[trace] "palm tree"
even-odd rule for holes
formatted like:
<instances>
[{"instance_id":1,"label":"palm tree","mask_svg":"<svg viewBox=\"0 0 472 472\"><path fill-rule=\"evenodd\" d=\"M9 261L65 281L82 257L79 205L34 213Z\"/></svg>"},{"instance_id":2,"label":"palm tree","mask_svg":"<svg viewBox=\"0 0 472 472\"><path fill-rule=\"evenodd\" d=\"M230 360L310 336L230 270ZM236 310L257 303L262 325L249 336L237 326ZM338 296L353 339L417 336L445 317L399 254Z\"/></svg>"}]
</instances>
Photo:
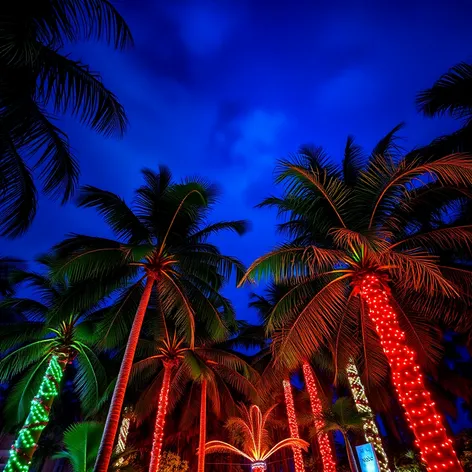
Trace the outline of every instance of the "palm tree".
<instances>
[{"instance_id":1,"label":"palm tree","mask_svg":"<svg viewBox=\"0 0 472 472\"><path fill-rule=\"evenodd\" d=\"M370 417L367 413L358 411L352 399L348 397L340 397L329 408L322 411L320 418L323 424L322 428L317 430L315 434L325 433L331 431L339 431L343 436L346 446L350 468L352 472L357 472L358 470L352 447L348 436L350 431L362 431L365 423Z\"/></svg>"},{"instance_id":2,"label":"palm tree","mask_svg":"<svg viewBox=\"0 0 472 472\"><path fill-rule=\"evenodd\" d=\"M261 385L270 385L275 381L280 383L280 375L285 376L283 382L285 403L286 404L291 436L298 437L298 427L294 412L291 407L293 401L289 374L291 369L278 366L276 360L278 355L274 348L279 344L275 341L268 353L272 351L274 359L262 376ZM279 301L285 297L290 291L292 287L287 284L275 284L271 283L266 290L266 296L257 295L253 294L252 300L249 305L250 306L257 309L265 327L267 328L267 323L270 319L272 311ZM322 399L320 395L320 386L310 362L307 359L303 364L302 368L306 389L308 393L313 416L317 429L322 427L321 420L318 419L323 407ZM317 438L319 448L324 472L336 472L335 452L333 446L327 434L319 434ZM304 470L304 465L300 448L293 449L295 466L298 472Z\"/></svg>"},{"instance_id":3,"label":"palm tree","mask_svg":"<svg viewBox=\"0 0 472 472\"><path fill-rule=\"evenodd\" d=\"M287 447L298 447L306 450L308 446L307 442L298 438L287 438L270 447L270 440L269 433L266 427L267 422L276 405L272 406L263 414L258 406L254 405L250 407L243 406L239 407L240 413L240 417L233 417L229 419L226 426L230 433L236 446L217 440L207 442L205 448L207 454L223 452L237 454L249 460L251 464L251 470L254 472L262 472L266 470L266 460L277 451Z\"/></svg>"},{"instance_id":4,"label":"palm tree","mask_svg":"<svg viewBox=\"0 0 472 472\"><path fill-rule=\"evenodd\" d=\"M122 336L127 335L128 327L122 315L131 307L136 307L136 313L129 333L128 340L111 402L101 446L97 459L96 472L106 472L110 461L126 390L141 329L152 292L159 303L160 310L166 315L171 314L176 324L177 332L188 339L190 348L194 347L195 322L201 323L215 339L224 339L229 328L218 311L211 311L211 317L202 318L210 312L208 296L218 300L218 305L225 306L225 299L218 292L224 282L229 279L234 269L238 281L244 272L242 264L235 258L221 254L217 247L208 241L209 236L228 230L243 234L247 226L245 221L226 221L209 224L206 219L218 195L217 189L203 181L185 181L179 184L171 182L171 174L167 168L161 167L159 173L147 169L143 171L145 183L136 190L134 204L130 208L117 194L89 186L83 188L78 206L96 208L119 240L80 235L74 235L57 246L58 262L55 270L58 275L65 274L74 283L100 278L102 290L112 292L124 286L119 295L119 299L102 324L106 329L105 337L110 334L110 328L117 325ZM202 314L201 320L195 313Z\"/></svg>"},{"instance_id":5,"label":"palm tree","mask_svg":"<svg viewBox=\"0 0 472 472\"><path fill-rule=\"evenodd\" d=\"M463 120L463 126L456 132L436 139L429 145L413 152L428 157L432 156L441 157L456 152L472 152L472 103L470 99L472 92L472 64L462 62L454 66L434 83L432 87L418 93L416 100L418 108L425 116L432 117L442 115L448 115Z\"/></svg>"},{"instance_id":6,"label":"palm tree","mask_svg":"<svg viewBox=\"0 0 472 472\"><path fill-rule=\"evenodd\" d=\"M291 160L280 162L277 182L286 184L284 196L268 198L262 205L275 206L286 219L279 228L291 237L288 242L256 260L248 270L244 279L271 275L276 283L288 281L294 286L272 311L267 324L269 333L276 333L273 344L279 360L289 365L296 365L313 355L320 346L331 345L335 353L352 349L353 341L370 357L375 353L380 366L387 359L393 375L393 381L425 460L432 467L436 466L453 471L461 469L438 413L425 386L417 359L427 365L429 353L437 355L438 335L431 321L447 323L467 323L460 315L467 307L471 274L465 261L469 260L472 238L470 213L461 211L468 200L472 179L472 159L465 155L451 155L426 162L402 158L395 143L397 127L378 143L369 157L365 157L349 137L342 166L329 163L321 149L304 148ZM441 254L461 250L462 259L444 258ZM455 208L459 217L452 220L444 216L447 208ZM441 454L431 453L435 448L441 448Z\"/></svg>"},{"instance_id":7,"label":"palm tree","mask_svg":"<svg viewBox=\"0 0 472 472\"><path fill-rule=\"evenodd\" d=\"M92 38L102 39L120 50L132 43L131 33L124 20L109 0L78 0L64 1L42 0L27 5L17 2L2 6L0 17L0 67L2 71L2 82L0 86L0 191L0 234L13 237L23 234L31 224L37 210L37 192L32 170L38 172L44 194L67 201L72 196L79 174L78 164L69 145L66 134L54 124L50 110L55 114L73 113L83 123L103 135L124 134L127 120L123 108L114 95L103 84L100 75L78 60L74 60L64 49L65 45ZM32 154L37 162L31 168L25 159Z\"/></svg>"},{"instance_id":8,"label":"palm tree","mask_svg":"<svg viewBox=\"0 0 472 472\"><path fill-rule=\"evenodd\" d=\"M63 442L64 446L64 450L54 455L52 459L66 459L70 464L73 472L92 472L98 451L104 426L100 423L96 422L83 422L71 425L64 433ZM135 458L136 454L136 450L128 448L119 453L115 453L109 472L116 472L120 471L127 472L136 472L142 470Z\"/></svg>"},{"instance_id":9,"label":"palm tree","mask_svg":"<svg viewBox=\"0 0 472 472\"><path fill-rule=\"evenodd\" d=\"M90 311L72 312L61 316L58 310L64 310L66 306L72 307L70 300L76 298L77 293L64 282L54 282L42 274L20 271L16 271L15 280L29 283L39 298L12 298L4 300L1 304L20 312L26 321L2 325L3 336L0 345L0 352L5 353L0 361L0 382L13 382L14 386L9 395L5 407L6 424L16 424L24 420L24 424L15 441L8 461L4 469L8 472L22 472L27 471L41 434L48 423L50 411L54 401L61 390L61 380L68 365L73 364L76 371L74 378L74 386L81 402L83 411L92 412L96 406L106 382L106 371L94 351L93 327L96 319L96 312ZM85 299L93 300L81 286L79 292L83 298L79 305L85 304Z\"/></svg>"},{"instance_id":10,"label":"palm tree","mask_svg":"<svg viewBox=\"0 0 472 472\"><path fill-rule=\"evenodd\" d=\"M12 296L14 293L14 284L11 279L11 273L18 269L22 269L24 264L21 260L14 258L10 257L0 256L0 296L3 297Z\"/></svg>"},{"instance_id":11,"label":"palm tree","mask_svg":"<svg viewBox=\"0 0 472 472\"><path fill-rule=\"evenodd\" d=\"M207 396L210 396L215 414L219 414L223 401L227 409L233 403L232 390L254 401L258 397L252 382L257 381L258 375L242 358L225 348L224 343L217 344L199 335L198 344L192 350L183 338L179 340L175 333L171 336L165 326L165 337L155 336L154 341L141 340L140 349L142 353L147 352L147 356L134 364L133 378L137 378L139 384L148 384L137 402L137 413L142 417L147 417L154 404L152 399L157 397L157 390L160 386L159 399L155 423L150 466L150 472L157 472L159 468L163 439L165 417L168 412L169 393L173 392L171 405L172 409L183 396L187 385L192 382L200 386L200 421L199 450L204 451L206 439L206 420ZM199 454L198 471L203 472L205 467L205 454ZM225 316L233 316L231 312Z\"/></svg>"}]
</instances>

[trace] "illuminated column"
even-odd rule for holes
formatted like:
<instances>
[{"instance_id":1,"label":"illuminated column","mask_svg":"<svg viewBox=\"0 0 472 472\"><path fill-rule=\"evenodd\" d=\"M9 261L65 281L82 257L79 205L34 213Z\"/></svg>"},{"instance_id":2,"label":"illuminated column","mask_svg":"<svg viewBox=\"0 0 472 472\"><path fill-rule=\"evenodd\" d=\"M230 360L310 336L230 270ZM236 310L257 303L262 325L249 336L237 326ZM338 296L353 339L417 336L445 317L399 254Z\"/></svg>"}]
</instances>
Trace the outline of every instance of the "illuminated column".
<instances>
[{"instance_id":1,"label":"illuminated column","mask_svg":"<svg viewBox=\"0 0 472 472\"><path fill-rule=\"evenodd\" d=\"M311 407L316 429L318 430L323 427L323 421L319 419L322 412L322 405L318 393L316 382L311 368L309 364L305 362L303 365L303 369L306 387L309 395ZM323 464L323 472L336 472L336 465L333 452L329 438L326 433L319 433L317 437Z\"/></svg>"},{"instance_id":2,"label":"illuminated column","mask_svg":"<svg viewBox=\"0 0 472 472\"><path fill-rule=\"evenodd\" d=\"M67 355L52 355L37 393L32 401L28 416L14 443L11 448L9 460L7 462L4 469L5 472L27 472L31 463L32 457L37 447L37 444L43 430L48 423L50 411L55 397L59 394L60 388L60 384L68 358Z\"/></svg>"},{"instance_id":3,"label":"illuminated column","mask_svg":"<svg viewBox=\"0 0 472 472\"><path fill-rule=\"evenodd\" d=\"M405 335L399 324L394 310L390 304L387 293L375 275L367 275L361 283L361 295L368 305L370 316L374 323L384 351L391 368L393 380L400 402L405 410L408 422L416 437L416 445L420 451L422 460L426 463L428 471L436 471L461 472L462 468L452 446L452 442L448 437L441 418L424 383L423 376L417 363L415 352L407 346Z\"/></svg>"},{"instance_id":4,"label":"illuminated column","mask_svg":"<svg viewBox=\"0 0 472 472\"><path fill-rule=\"evenodd\" d=\"M158 472L161 456L164 431L166 413L167 413L168 398L170 387L170 383L172 368L172 364L164 361L164 374L161 388L158 403L158 409L155 423L151 457L149 468L149 472Z\"/></svg>"},{"instance_id":5,"label":"illuminated column","mask_svg":"<svg viewBox=\"0 0 472 472\"><path fill-rule=\"evenodd\" d=\"M298 426L294 404L291 385L289 380L285 379L283 382L284 393L289 427L291 437L299 439L299 435ZM304 472L305 470L303 458L301 449L298 447L292 447L293 452L295 468L295 472Z\"/></svg>"},{"instance_id":6,"label":"illuminated column","mask_svg":"<svg viewBox=\"0 0 472 472\"><path fill-rule=\"evenodd\" d=\"M365 435L368 442L372 443L376 453L380 469L383 472L390 472L387 455L384 450L379 432L374 420L373 413L368 402L364 387L361 382L359 374L353 361L351 360L347 367L347 374L352 394L357 408L359 412L366 413L370 415L363 425Z\"/></svg>"}]
</instances>

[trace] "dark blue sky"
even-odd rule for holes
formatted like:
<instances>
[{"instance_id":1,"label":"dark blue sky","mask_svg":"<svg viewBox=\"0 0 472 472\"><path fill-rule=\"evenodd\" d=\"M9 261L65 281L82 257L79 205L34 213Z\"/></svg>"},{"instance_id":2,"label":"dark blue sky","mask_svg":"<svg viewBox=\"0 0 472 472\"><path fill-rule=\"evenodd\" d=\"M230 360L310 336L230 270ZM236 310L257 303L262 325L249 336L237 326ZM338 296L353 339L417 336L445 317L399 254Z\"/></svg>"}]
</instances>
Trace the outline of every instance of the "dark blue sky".
<instances>
[{"instance_id":1,"label":"dark blue sky","mask_svg":"<svg viewBox=\"0 0 472 472\"><path fill-rule=\"evenodd\" d=\"M215 219L250 219L253 230L243 238L227 236L219 240L222 250L237 256L247 264L278 241L274 231L275 218L273 212L252 208L265 196L273 192L272 173L276 159L296 150L303 143L322 144L335 159L340 158L347 134L355 134L359 143L369 148L384 134L403 120L408 125L403 131L405 148L422 144L439 135L458 126L447 120L428 120L415 113L414 94L429 85L456 62L472 59L471 6L467 0L405 1L341 1L331 2L270 0L175 0L168 2L153 0L119 0L118 7L131 26L136 41L135 48L121 54L97 43L78 45L71 53L102 73L106 85L116 93L126 108L131 127L124 140L105 139L84 128L72 119L63 119L62 123L81 162L81 181L116 192L129 200L135 187L140 184L140 168L167 164L177 178L197 174L218 182L225 192L214 215ZM2 253L31 258L47 249L69 232L108 235L104 225L92 210L77 209L71 204L64 206L42 199L39 213L30 232L17 241L2 241ZM227 289L242 318L255 319L246 307L249 289Z\"/></svg>"}]
</instances>

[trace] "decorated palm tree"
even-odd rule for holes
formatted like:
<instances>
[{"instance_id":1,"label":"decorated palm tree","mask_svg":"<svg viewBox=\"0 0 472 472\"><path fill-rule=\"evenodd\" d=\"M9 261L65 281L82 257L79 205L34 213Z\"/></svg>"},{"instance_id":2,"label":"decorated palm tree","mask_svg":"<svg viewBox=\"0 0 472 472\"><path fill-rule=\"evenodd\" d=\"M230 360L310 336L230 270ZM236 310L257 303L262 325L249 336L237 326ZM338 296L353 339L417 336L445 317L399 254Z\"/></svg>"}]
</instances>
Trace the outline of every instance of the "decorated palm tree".
<instances>
[{"instance_id":1,"label":"decorated palm tree","mask_svg":"<svg viewBox=\"0 0 472 472\"><path fill-rule=\"evenodd\" d=\"M92 412L95 408L106 384L106 372L94 350L94 328L97 312L84 310L63 314L67 306L73 311L73 301L80 292L82 299L79 305L84 306L85 299L94 300L82 286L78 293L65 282L55 282L41 274L17 271L15 275L16 280L26 282L35 290L34 298L12 298L4 300L2 304L22 314L25 321L2 325L2 339L0 343L0 352L5 353L0 361L0 382L12 382L13 386L5 405L4 417L6 425L13 425L24 422L11 449L9 459L5 467L6 472L24 472L28 470L42 432L48 424L50 412L55 399L61 393L61 381L68 365L72 365L75 371L73 384L84 412Z\"/></svg>"},{"instance_id":2,"label":"decorated palm tree","mask_svg":"<svg viewBox=\"0 0 472 472\"><path fill-rule=\"evenodd\" d=\"M321 412L320 418L323 424L322 428L316 430L316 434L331 431L340 431L345 441L350 468L352 472L357 472L358 468L352 446L349 437L349 432L353 431L355 432L362 431L365 423L371 416L367 413L358 411L352 399L348 397L340 397L329 408L325 409Z\"/></svg>"},{"instance_id":3,"label":"decorated palm tree","mask_svg":"<svg viewBox=\"0 0 472 472\"><path fill-rule=\"evenodd\" d=\"M361 338L359 345L365 352L371 347L384 350L378 361L387 360L399 399L405 410L425 462L433 469L457 471L461 468L436 407L426 386L418 362L428 363L423 346L437 347L436 333L431 321L464 327L468 321L459 315L466 310L471 278L466 262L470 256L472 237L470 215L466 207L472 182L472 160L468 155L455 154L425 162L421 159L403 158L395 142L396 128L379 142L370 156L365 157L349 138L342 166L328 162L322 150L304 148L293 159L280 162L277 182L286 185L283 197L271 197L262 204L276 207L286 219L280 226L289 236L289 241L256 260L247 271L246 279L270 275L276 283L290 281L294 288L273 308L267 325L269 332L276 333L274 348L279 360L289 365L295 365L309 358L321 346L332 345L335 351L354 345L353 340ZM420 338L410 322L414 317L423 327ZM461 259L443 256L456 250L461 250ZM454 208L454 218L446 217L447 208Z\"/></svg>"},{"instance_id":4,"label":"decorated palm tree","mask_svg":"<svg viewBox=\"0 0 472 472\"><path fill-rule=\"evenodd\" d=\"M84 187L79 200L79 206L96 208L118 239L111 239L80 235L70 237L55 248L58 254L55 272L58 276L65 274L74 284L97 278L102 282L96 285L105 293L118 292L118 300L105 317L100 329L105 343L113 329L113 343L127 338L127 343L111 403L100 450L97 459L96 472L106 472L110 461L126 390L142 326L151 297L158 301L160 310L174 320L179 337L184 336L193 350L196 323L201 323L214 339L224 339L230 328L218 311L211 310L211 317L204 316L210 312L208 295L217 301L218 305L225 306L225 301L218 291L234 270L238 281L244 272L242 264L235 258L221 254L217 247L208 241L211 236L227 230L242 234L247 230L245 221L208 222L208 217L218 195L217 188L203 181L189 180L174 184L167 168L161 167L159 173L149 170L142 171L145 183L136 190L133 206L128 206L118 195L92 187ZM134 307L136 314L131 322L125 315Z\"/></svg>"},{"instance_id":5,"label":"decorated palm tree","mask_svg":"<svg viewBox=\"0 0 472 472\"><path fill-rule=\"evenodd\" d=\"M44 194L66 201L71 198L79 178L79 167L68 141L67 135L53 122L54 115L69 112L95 131L107 135L115 134L122 135L125 130L127 121L123 108L113 93L108 90L102 82L100 75L78 60L72 58L65 49L65 45L92 38L103 40L121 50L132 43L131 33L124 20L112 3L106 0L80 0L64 1L42 0L27 5L21 2L15 2L3 5L0 14L0 67L2 71L0 92L0 234L15 237L24 233L31 224L37 210L37 194L33 169L41 182ZM31 156L36 160L32 165Z\"/></svg>"},{"instance_id":6,"label":"decorated palm tree","mask_svg":"<svg viewBox=\"0 0 472 472\"><path fill-rule=\"evenodd\" d=\"M254 472L262 472L266 470L266 462L268 458L278 451L284 448L298 447L306 450L308 446L307 442L298 438L287 438L271 446L269 432L267 428L267 423L276 405L272 406L263 414L258 406L254 405L249 407L243 406L240 407L240 417L233 417L229 419L226 425L234 441L235 446L223 441L215 440L207 442L205 448L206 454L217 453L233 453L243 457L251 463L251 470Z\"/></svg>"},{"instance_id":7,"label":"decorated palm tree","mask_svg":"<svg viewBox=\"0 0 472 472\"><path fill-rule=\"evenodd\" d=\"M133 371L133 378L136 382L138 390L142 390L141 385L147 385L137 402L137 413L143 420L153 409L153 399L158 396L159 400L155 422L150 467L150 472L158 472L163 444L165 418L169 408L169 394L173 397L170 405L172 409L183 396L189 383L195 383L200 389L200 419L199 450L204 451L206 436L207 399L209 395L215 413L219 416L222 402L227 410L234 403L232 391L254 401L258 398L253 384L258 378L257 373L240 356L225 347L225 342L217 344L199 331L198 342L192 350L184 339L178 339L176 333L170 334L164 319L164 335L156 333L153 341L141 340L139 347L141 354L146 354L145 358L135 363ZM203 472L205 467L205 454L199 454L198 471ZM233 312L220 311L225 318L233 318Z\"/></svg>"}]
</instances>

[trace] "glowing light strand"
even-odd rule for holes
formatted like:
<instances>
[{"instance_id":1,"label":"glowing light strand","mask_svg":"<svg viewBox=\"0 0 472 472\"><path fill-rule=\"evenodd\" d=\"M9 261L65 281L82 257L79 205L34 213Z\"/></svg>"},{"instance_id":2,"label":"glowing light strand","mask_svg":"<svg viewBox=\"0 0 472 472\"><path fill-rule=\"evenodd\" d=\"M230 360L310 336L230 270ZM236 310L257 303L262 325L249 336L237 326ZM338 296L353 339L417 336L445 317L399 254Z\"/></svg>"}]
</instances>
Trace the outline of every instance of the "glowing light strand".
<instances>
[{"instance_id":1,"label":"glowing light strand","mask_svg":"<svg viewBox=\"0 0 472 472\"><path fill-rule=\"evenodd\" d=\"M37 443L43 430L48 423L51 406L55 398L59 393L60 384L67 361L67 356L63 355L53 355L49 362L38 391L31 403L29 413L23 426L10 450L10 456L4 468L4 472L28 472L32 457L37 447Z\"/></svg>"},{"instance_id":2,"label":"glowing light strand","mask_svg":"<svg viewBox=\"0 0 472 472\"><path fill-rule=\"evenodd\" d=\"M452 446L452 442L448 437L440 416L431 397L430 392L426 389L419 365L417 364L415 352L406 345L405 333L400 326L395 312L389 301L387 293L375 275L367 275L361 283L361 295L367 303L370 316L374 323L384 351L391 367L393 381L400 401L406 413L408 422L416 437L416 444L421 454L421 458L427 465L428 471L436 471L461 472L462 468Z\"/></svg>"},{"instance_id":3,"label":"glowing light strand","mask_svg":"<svg viewBox=\"0 0 472 472\"><path fill-rule=\"evenodd\" d=\"M149 468L149 472L157 472L159 468L163 441L165 421L167 411L169 391L170 389L170 382L172 369L172 365L164 362L164 374L158 402L158 409L155 423L151 456Z\"/></svg>"},{"instance_id":4,"label":"glowing light strand","mask_svg":"<svg viewBox=\"0 0 472 472\"><path fill-rule=\"evenodd\" d=\"M285 402L287 411L287 415L290 433L290 436L293 438L299 439L299 435L298 424L296 416L292 391L292 388L289 380L285 379L283 383ZM303 458L301 449L298 447L292 447L293 452L295 468L295 472L304 472L305 470Z\"/></svg>"},{"instance_id":5,"label":"glowing light strand","mask_svg":"<svg viewBox=\"0 0 472 472\"><path fill-rule=\"evenodd\" d=\"M123 416L123 417L119 433L119 435L115 451L118 454L122 453L125 449L126 448L127 438L129 431L130 424L131 420L128 416Z\"/></svg>"},{"instance_id":6,"label":"glowing light strand","mask_svg":"<svg viewBox=\"0 0 472 472\"><path fill-rule=\"evenodd\" d=\"M267 469L266 463L261 461L257 461L259 462L253 462L251 465L251 471L254 472L265 472Z\"/></svg>"},{"instance_id":7,"label":"glowing light strand","mask_svg":"<svg viewBox=\"0 0 472 472\"><path fill-rule=\"evenodd\" d=\"M372 444L375 450L379 464L380 470L383 472L390 472L387 456L383 447L379 431L375 423L373 413L369 405L367 397L357 369L355 365L351 360L346 369L349 383L354 400L358 411L369 414L372 417L366 420L363 426L366 440Z\"/></svg>"},{"instance_id":8,"label":"glowing light strand","mask_svg":"<svg viewBox=\"0 0 472 472\"><path fill-rule=\"evenodd\" d=\"M309 395L313 416L315 420L315 426L317 430L321 429L323 426L323 421L319 419L320 415L322 412L322 405L318 393L316 382L311 368L308 363L303 363L303 371L307 390ZM323 472L336 472L336 465L333 452L329 438L326 433L320 433L317 437L323 464Z\"/></svg>"}]
</instances>

